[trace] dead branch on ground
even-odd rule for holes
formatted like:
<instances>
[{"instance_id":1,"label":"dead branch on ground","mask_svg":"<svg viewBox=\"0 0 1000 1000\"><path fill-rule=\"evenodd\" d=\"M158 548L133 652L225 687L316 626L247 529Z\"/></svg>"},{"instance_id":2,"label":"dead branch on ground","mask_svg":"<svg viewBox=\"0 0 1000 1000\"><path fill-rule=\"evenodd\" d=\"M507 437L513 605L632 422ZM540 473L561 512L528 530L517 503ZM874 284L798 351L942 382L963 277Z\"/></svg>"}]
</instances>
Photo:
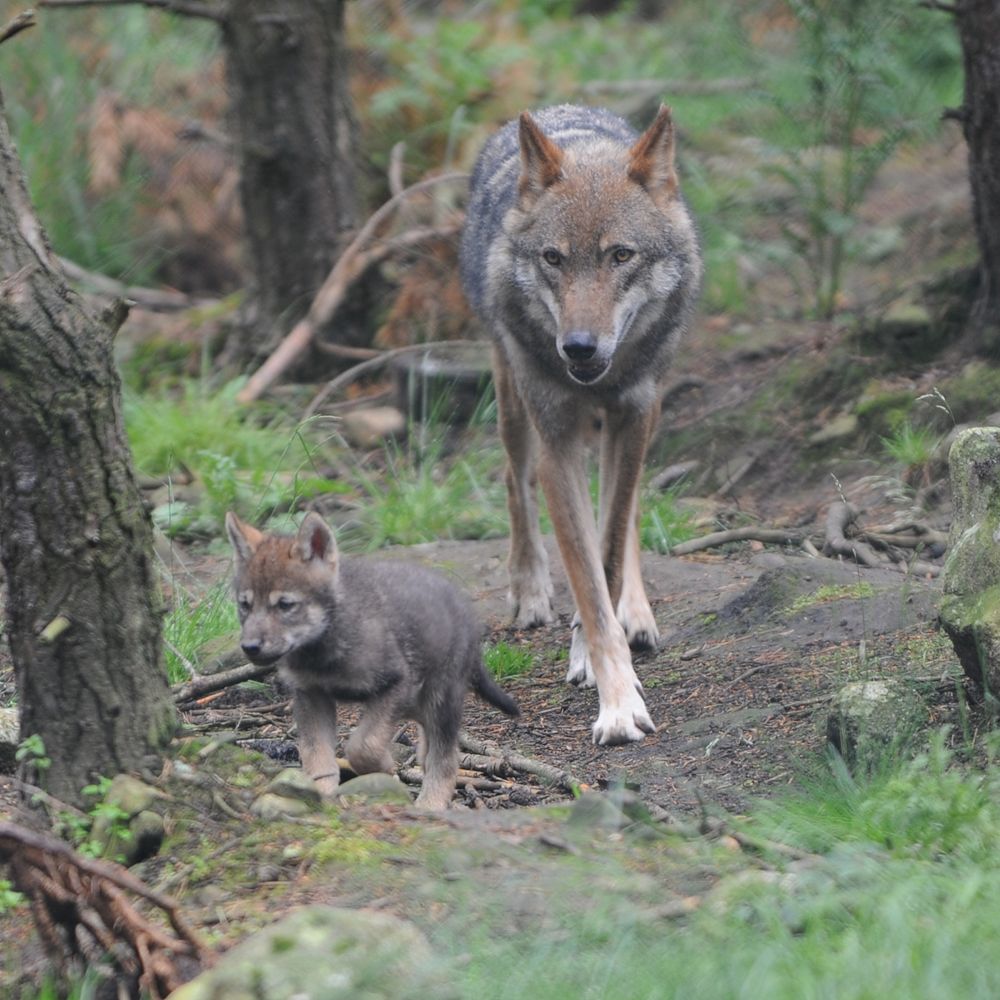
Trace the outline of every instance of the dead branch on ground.
<instances>
[{"instance_id":1,"label":"dead branch on ground","mask_svg":"<svg viewBox=\"0 0 1000 1000\"><path fill-rule=\"evenodd\" d=\"M100 295L128 300L145 309L156 312L177 312L197 306L203 307L217 304L216 300L202 299L194 299L185 293L167 290L155 289L127 285L105 275L87 270L74 262L62 257L57 257L59 263L68 279L87 285Z\"/></svg>"},{"instance_id":2,"label":"dead branch on ground","mask_svg":"<svg viewBox=\"0 0 1000 1000\"><path fill-rule=\"evenodd\" d=\"M96 962L109 956L119 970L129 975L137 975L140 988L155 1000L165 997L184 981L175 959L188 958L203 966L210 963L211 954L181 916L177 902L154 891L121 865L82 857L61 841L7 822L0 822L0 862L9 866L14 887L28 897L39 936L53 961L64 969L80 960ZM163 912L170 929L139 912L134 896Z\"/></svg>"},{"instance_id":3,"label":"dead branch on ground","mask_svg":"<svg viewBox=\"0 0 1000 1000\"><path fill-rule=\"evenodd\" d=\"M35 11L30 8L14 16L7 24L0 28L0 43L7 41L23 31L36 25L37 23Z\"/></svg>"},{"instance_id":4,"label":"dead branch on ground","mask_svg":"<svg viewBox=\"0 0 1000 1000\"><path fill-rule=\"evenodd\" d=\"M769 529L750 526L713 533L678 544L671 548L670 553L675 556L685 555L705 549L736 541L751 540L766 543L793 545L802 545L803 533L792 530L780 529Z\"/></svg>"},{"instance_id":5,"label":"dead branch on ground","mask_svg":"<svg viewBox=\"0 0 1000 1000\"><path fill-rule=\"evenodd\" d=\"M427 179L410 186L391 198L372 215L343 252L317 293L305 317L296 324L271 355L250 379L237 397L239 402L248 403L258 399L263 393L303 352L313 341L318 330L329 323L351 285L370 265L372 257L368 247L402 205L414 195L442 183L467 180L467 173L451 172Z\"/></svg>"},{"instance_id":6,"label":"dead branch on ground","mask_svg":"<svg viewBox=\"0 0 1000 1000\"><path fill-rule=\"evenodd\" d=\"M195 677L188 681L171 687L174 703L182 703L248 680L262 678L276 669L276 664L257 665L248 663L223 672Z\"/></svg>"},{"instance_id":7,"label":"dead branch on ground","mask_svg":"<svg viewBox=\"0 0 1000 1000\"><path fill-rule=\"evenodd\" d=\"M515 771L531 774L572 794L576 793L583 783L568 772L549 764L535 760L476 739L463 732L460 735L460 748L466 752L498 760Z\"/></svg>"}]
</instances>

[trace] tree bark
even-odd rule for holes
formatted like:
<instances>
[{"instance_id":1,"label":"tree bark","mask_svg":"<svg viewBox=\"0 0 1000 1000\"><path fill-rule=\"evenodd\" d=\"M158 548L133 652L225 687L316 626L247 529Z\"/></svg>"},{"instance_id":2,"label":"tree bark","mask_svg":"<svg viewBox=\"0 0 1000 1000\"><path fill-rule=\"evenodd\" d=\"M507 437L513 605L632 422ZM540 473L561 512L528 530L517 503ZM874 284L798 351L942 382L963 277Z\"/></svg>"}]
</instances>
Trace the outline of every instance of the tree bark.
<instances>
[{"instance_id":1,"label":"tree bark","mask_svg":"<svg viewBox=\"0 0 1000 1000\"><path fill-rule=\"evenodd\" d=\"M978 286L969 319L969 334L978 351L1000 360L1000 2L996 0L963 0L954 8L963 54L965 86L963 106L958 114L968 148L969 170L974 222L981 255Z\"/></svg>"},{"instance_id":2,"label":"tree bark","mask_svg":"<svg viewBox=\"0 0 1000 1000\"><path fill-rule=\"evenodd\" d=\"M81 789L96 777L133 769L167 742L176 719L161 661L160 603L154 569L151 527L136 485L122 419L120 382L112 359L112 338L127 313L121 302L103 317L91 316L65 282L30 203L20 163L10 138L0 95L0 518L0 560L6 575L6 634L13 660L20 707L22 737L39 734L52 765L45 771L26 761L24 777L66 802L81 803Z\"/></svg>"},{"instance_id":3,"label":"tree bark","mask_svg":"<svg viewBox=\"0 0 1000 1000\"><path fill-rule=\"evenodd\" d=\"M359 220L354 154L356 133L348 88L343 30L343 0L244 0L230 9L222 23L233 126L240 161L242 205L246 228L247 262L253 276L253 349L267 351L303 316Z\"/></svg>"}]
</instances>

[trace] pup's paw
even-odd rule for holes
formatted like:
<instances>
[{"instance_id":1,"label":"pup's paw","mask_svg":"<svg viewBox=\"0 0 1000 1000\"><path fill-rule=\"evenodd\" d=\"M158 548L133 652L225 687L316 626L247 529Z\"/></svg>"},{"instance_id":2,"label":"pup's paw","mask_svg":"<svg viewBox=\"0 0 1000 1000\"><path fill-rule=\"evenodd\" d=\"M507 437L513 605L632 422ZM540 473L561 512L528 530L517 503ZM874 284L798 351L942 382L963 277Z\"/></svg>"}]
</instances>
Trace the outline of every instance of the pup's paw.
<instances>
[{"instance_id":1,"label":"pup's paw","mask_svg":"<svg viewBox=\"0 0 1000 1000\"><path fill-rule=\"evenodd\" d=\"M576 686L585 687L593 687L596 683L596 679L591 662L588 647L578 620L574 619L569 656L569 665L566 677L567 682Z\"/></svg>"},{"instance_id":2,"label":"pup's paw","mask_svg":"<svg viewBox=\"0 0 1000 1000\"><path fill-rule=\"evenodd\" d=\"M649 716L641 697L636 693L634 698L628 699L626 705L602 707L592 730L594 744L609 746L641 741L647 735L655 732L656 728Z\"/></svg>"}]
</instances>

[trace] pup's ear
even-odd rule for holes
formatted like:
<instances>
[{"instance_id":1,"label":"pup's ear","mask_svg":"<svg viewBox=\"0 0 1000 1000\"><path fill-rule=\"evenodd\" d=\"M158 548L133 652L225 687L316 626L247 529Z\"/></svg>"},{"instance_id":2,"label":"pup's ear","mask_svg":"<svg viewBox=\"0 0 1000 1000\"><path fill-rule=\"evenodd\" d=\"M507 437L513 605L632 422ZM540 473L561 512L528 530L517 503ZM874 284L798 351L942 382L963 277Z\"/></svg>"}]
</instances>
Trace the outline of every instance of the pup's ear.
<instances>
[{"instance_id":1,"label":"pup's ear","mask_svg":"<svg viewBox=\"0 0 1000 1000\"><path fill-rule=\"evenodd\" d=\"M675 139L674 126L670 109L666 105L661 105L654 121L632 146L629 155L628 175L630 179L645 188L657 204L663 205L677 195L678 181L674 163Z\"/></svg>"},{"instance_id":2,"label":"pup's ear","mask_svg":"<svg viewBox=\"0 0 1000 1000\"><path fill-rule=\"evenodd\" d=\"M320 515L314 512L308 512L302 522L293 549L302 560L307 562L315 559L324 560L332 564L337 562L338 552L335 538L333 532Z\"/></svg>"},{"instance_id":3,"label":"pup's ear","mask_svg":"<svg viewBox=\"0 0 1000 1000\"><path fill-rule=\"evenodd\" d=\"M238 558L244 562L249 561L257 549L263 537L262 533L250 525L243 522L232 512L227 512L225 519L225 525L229 538Z\"/></svg>"},{"instance_id":4,"label":"pup's ear","mask_svg":"<svg viewBox=\"0 0 1000 1000\"><path fill-rule=\"evenodd\" d=\"M563 151L545 134L531 115L526 111L521 113L519 120L519 137L522 167L518 188L521 202L531 202L557 181L563 177Z\"/></svg>"}]
</instances>

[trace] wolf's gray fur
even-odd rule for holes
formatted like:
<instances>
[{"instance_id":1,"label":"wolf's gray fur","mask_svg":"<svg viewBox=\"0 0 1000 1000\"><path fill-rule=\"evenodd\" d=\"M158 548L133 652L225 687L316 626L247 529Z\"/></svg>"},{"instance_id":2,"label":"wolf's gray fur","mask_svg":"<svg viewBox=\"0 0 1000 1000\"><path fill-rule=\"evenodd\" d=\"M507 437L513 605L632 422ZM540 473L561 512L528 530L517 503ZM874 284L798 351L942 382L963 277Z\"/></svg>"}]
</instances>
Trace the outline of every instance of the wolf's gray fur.
<instances>
[{"instance_id":1,"label":"wolf's gray fur","mask_svg":"<svg viewBox=\"0 0 1000 1000\"><path fill-rule=\"evenodd\" d=\"M455 788L459 735L465 693L469 688L512 717L519 713L515 702L489 677L482 660L482 630L467 599L443 576L418 566L340 556L331 531L317 513L306 515L297 536L266 535L227 514L226 524L236 555L235 590L241 626L241 646L252 663L267 663L282 659L281 674L294 690L293 708L304 767L327 795L336 788L340 775L336 760L336 701L363 702L366 712L346 745L346 756L357 773L394 770L389 745L400 720L412 719L422 727L421 754L425 775L418 805L445 809Z\"/></svg>"},{"instance_id":2,"label":"wolf's gray fur","mask_svg":"<svg viewBox=\"0 0 1000 1000\"><path fill-rule=\"evenodd\" d=\"M544 492L578 609L568 680L598 685L601 707L593 732L596 743L614 743L640 739L654 728L645 708L627 645L654 645L659 633L639 573L637 488L647 443L658 418L661 383L698 296L702 267L696 229L679 190L674 160L674 127L666 107L641 136L611 111L561 105L528 115L504 127L485 144L473 172L460 258L463 283L469 301L488 326L495 342L494 367L501 435L509 457L508 499L511 521L511 598L516 622L524 627L552 620L551 583L537 523L536 474ZM601 424L600 534L592 516L583 462L590 429Z\"/></svg>"}]
</instances>

